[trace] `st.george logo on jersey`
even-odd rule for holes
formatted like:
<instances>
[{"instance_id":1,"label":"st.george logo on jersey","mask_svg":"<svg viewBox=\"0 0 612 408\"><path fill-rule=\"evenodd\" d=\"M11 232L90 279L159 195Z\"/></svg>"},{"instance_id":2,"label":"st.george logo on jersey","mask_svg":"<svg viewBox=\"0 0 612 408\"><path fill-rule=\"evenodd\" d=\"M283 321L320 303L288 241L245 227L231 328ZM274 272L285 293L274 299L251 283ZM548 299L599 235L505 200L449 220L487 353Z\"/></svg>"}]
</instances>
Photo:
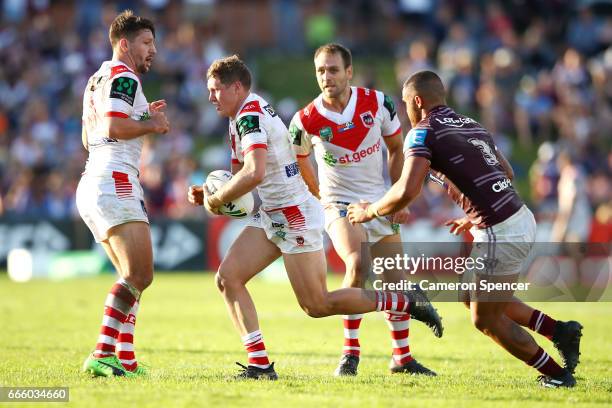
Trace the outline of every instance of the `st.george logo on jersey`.
<instances>
[{"instance_id":1,"label":"st.george logo on jersey","mask_svg":"<svg viewBox=\"0 0 612 408\"><path fill-rule=\"evenodd\" d=\"M476 138L471 138L467 141L480 149L484 159L487 164L493 166L499 164L499 162L496 155L489 145L484 141L480 139Z\"/></svg>"}]
</instances>

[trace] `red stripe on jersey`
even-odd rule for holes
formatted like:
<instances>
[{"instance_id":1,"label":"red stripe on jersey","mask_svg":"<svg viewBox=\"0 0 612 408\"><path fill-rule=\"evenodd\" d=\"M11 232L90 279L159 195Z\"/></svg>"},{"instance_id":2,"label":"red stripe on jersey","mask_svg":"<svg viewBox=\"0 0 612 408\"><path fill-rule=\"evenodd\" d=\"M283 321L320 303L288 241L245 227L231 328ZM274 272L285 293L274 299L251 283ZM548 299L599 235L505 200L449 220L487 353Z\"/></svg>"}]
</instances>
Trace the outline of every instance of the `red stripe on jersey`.
<instances>
[{"instance_id":1,"label":"red stripe on jersey","mask_svg":"<svg viewBox=\"0 0 612 408\"><path fill-rule=\"evenodd\" d=\"M232 158L231 163L234 164L240 164L240 161L238 159Z\"/></svg>"},{"instance_id":2,"label":"red stripe on jersey","mask_svg":"<svg viewBox=\"0 0 612 408\"><path fill-rule=\"evenodd\" d=\"M354 127L340 132L338 124L322 116L317 110L313 102L299 112L300 119L307 133L315 136L319 136L321 129L328 128L332 135L328 142L335 145L354 151L358 149L370 130L363 122L361 115L370 112L374 119L378 111L378 99L376 95L376 91L364 88L356 88L357 92L357 98L354 115L351 121Z\"/></svg>"},{"instance_id":3,"label":"red stripe on jersey","mask_svg":"<svg viewBox=\"0 0 612 408\"><path fill-rule=\"evenodd\" d=\"M297 154L297 158L305 158L310 156L310 153L303 155Z\"/></svg>"},{"instance_id":4,"label":"red stripe on jersey","mask_svg":"<svg viewBox=\"0 0 612 408\"><path fill-rule=\"evenodd\" d=\"M382 136L386 138L396 136L401 134L401 125L396 131L391 134L387 135L384 135Z\"/></svg>"},{"instance_id":5,"label":"red stripe on jersey","mask_svg":"<svg viewBox=\"0 0 612 408\"><path fill-rule=\"evenodd\" d=\"M118 65L111 68L110 80L111 79L115 76L121 73L128 72L134 73L133 71L126 66L124 65Z\"/></svg>"},{"instance_id":6,"label":"red stripe on jersey","mask_svg":"<svg viewBox=\"0 0 612 408\"><path fill-rule=\"evenodd\" d=\"M266 149L267 151L267 145L265 144L254 144L250 146L246 149L242 151L243 155L245 155L253 150L260 148Z\"/></svg>"},{"instance_id":7,"label":"red stripe on jersey","mask_svg":"<svg viewBox=\"0 0 612 408\"><path fill-rule=\"evenodd\" d=\"M361 319L352 319L354 320L343 319L344 328L347 329L357 329L360 327Z\"/></svg>"},{"instance_id":8,"label":"red stripe on jersey","mask_svg":"<svg viewBox=\"0 0 612 408\"><path fill-rule=\"evenodd\" d=\"M129 115L126 114L122 112L109 111L111 112L106 112L105 115L107 117L114 117L125 118L129 118Z\"/></svg>"},{"instance_id":9,"label":"red stripe on jersey","mask_svg":"<svg viewBox=\"0 0 612 408\"><path fill-rule=\"evenodd\" d=\"M263 110L262 112L259 102L259 101L255 100L255 101L248 102L239 112L238 115L248 112L254 112L258 113L263 114Z\"/></svg>"}]
</instances>

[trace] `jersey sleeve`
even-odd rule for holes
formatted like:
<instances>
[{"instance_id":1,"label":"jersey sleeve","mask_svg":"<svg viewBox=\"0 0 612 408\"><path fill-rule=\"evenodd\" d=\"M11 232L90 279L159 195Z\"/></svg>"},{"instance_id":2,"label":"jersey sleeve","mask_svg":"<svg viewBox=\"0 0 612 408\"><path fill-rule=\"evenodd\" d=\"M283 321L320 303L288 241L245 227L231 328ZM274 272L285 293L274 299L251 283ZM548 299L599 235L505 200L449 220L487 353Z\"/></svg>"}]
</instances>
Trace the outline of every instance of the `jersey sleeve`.
<instances>
[{"instance_id":1,"label":"jersey sleeve","mask_svg":"<svg viewBox=\"0 0 612 408\"><path fill-rule=\"evenodd\" d=\"M236 122L236 135L240 141L240 147L242 150L242 155L244 156L251 151L258 148L262 148L267 149L268 139L265 129L262 124L263 115L255 112L247 112L237 117Z\"/></svg>"},{"instance_id":2,"label":"jersey sleeve","mask_svg":"<svg viewBox=\"0 0 612 408\"><path fill-rule=\"evenodd\" d=\"M124 72L110 79L110 87L106 90L105 95L106 100L104 107L105 111L104 115L108 117L121 117L126 118L130 117L134 111L134 103L141 84L135 74L128 72Z\"/></svg>"},{"instance_id":3,"label":"jersey sleeve","mask_svg":"<svg viewBox=\"0 0 612 408\"><path fill-rule=\"evenodd\" d=\"M290 123L289 130L290 141L293 149L295 153L298 158L306 157L310 155L312 148L311 137L305 130L300 118L299 112L294 115L294 116Z\"/></svg>"},{"instance_id":4,"label":"jersey sleeve","mask_svg":"<svg viewBox=\"0 0 612 408\"><path fill-rule=\"evenodd\" d=\"M383 137L388 137L397 135L401 133L401 126L396 110L395 104L393 100L390 96L380 93L379 97L382 96L382 121L381 132Z\"/></svg>"},{"instance_id":5,"label":"jersey sleeve","mask_svg":"<svg viewBox=\"0 0 612 408\"><path fill-rule=\"evenodd\" d=\"M431 161L432 157L432 146L434 138L433 131L430 127L420 127L418 126L410 130L404 142L404 148L403 150L405 158L412 157L422 157Z\"/></svg>"}]
</instances>

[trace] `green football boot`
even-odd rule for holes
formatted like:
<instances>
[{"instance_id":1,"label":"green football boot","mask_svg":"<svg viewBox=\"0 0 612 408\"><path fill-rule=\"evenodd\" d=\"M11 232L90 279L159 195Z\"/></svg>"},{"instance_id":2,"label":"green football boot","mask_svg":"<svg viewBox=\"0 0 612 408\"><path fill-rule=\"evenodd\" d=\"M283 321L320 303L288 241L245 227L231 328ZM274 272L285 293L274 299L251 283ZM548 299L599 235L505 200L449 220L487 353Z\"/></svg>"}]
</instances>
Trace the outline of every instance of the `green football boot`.
<instances>
[{"instance_id":1,"label":"green football boot","mask_svg":"<svg viewBox=\"0 0 612 408\"><path fill-rule=\"evenodd\" d=\"M95 358L92 353L85 361L83 365L82 371L93 375L94 376L101 376L110 377L115 376L134 377L138 375L125 369L116 355L102 358Z\"/></svg>"}]
</instances>

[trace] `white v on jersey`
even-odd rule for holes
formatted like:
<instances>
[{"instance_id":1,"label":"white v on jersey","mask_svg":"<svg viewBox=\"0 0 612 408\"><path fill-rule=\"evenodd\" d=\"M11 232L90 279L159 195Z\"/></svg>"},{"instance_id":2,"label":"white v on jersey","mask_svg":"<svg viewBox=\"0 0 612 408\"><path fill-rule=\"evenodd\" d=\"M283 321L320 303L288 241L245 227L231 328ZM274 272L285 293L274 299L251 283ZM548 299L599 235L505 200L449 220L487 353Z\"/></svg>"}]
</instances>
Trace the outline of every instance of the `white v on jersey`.
<instances>
[{"instance_id":1,"label":"white v on jersey","mask_svg":"<svg viewBox=\"0 0 612 408\"><path fill-rule=\"evenodd\" d=\"M137 177L143 141L143 136L129 140L120 140L109 137L108 130L104 123L106 117L112 116L142 120L149 119L148 103L144 95L138 76L120 61L105 61L97 72L90 77L84 94L83 105L83 125L87 133L89 156L85 171L89 175L107 175L117 170Z\"/></svg>"},{"instance_id":2,"label":"white v on jersey","mask_svg":"<svg viewBox=\"0 0 612 408\"><path fill-rule=\"evenodd\" d=\"M267 150L266 172L263 182L256 188L262 201L262 209L266 211L301 204L309 198L310 194L300 174L295 155L292 150L289 140L288 131L285 125L272 108L265 100L256 94L250 93L239 110L235 118L229 121L229 132L232 151L232 163L243 163L245 154L255 149L262 148Z\"/></svg>"},{"instance_id":3,"label":"white v on jersey","mask_svg":"<svg viewBox=\"0 0 612 408\"><path fill-rule=\"evenodd\" d=\"M303 109L295 114L289 127L294 150L299 157L306 157L314 149L318 168L321 200L325 204L340 202L356 202L363 200L374 202L384 195L385 187L383 175L382 138L401 134L401 128L392 100L381 92L363 88L351 87L351 96L344 112L340 113L327 110L323 105L321 95Z\"/></svg>"}]
</instances>

